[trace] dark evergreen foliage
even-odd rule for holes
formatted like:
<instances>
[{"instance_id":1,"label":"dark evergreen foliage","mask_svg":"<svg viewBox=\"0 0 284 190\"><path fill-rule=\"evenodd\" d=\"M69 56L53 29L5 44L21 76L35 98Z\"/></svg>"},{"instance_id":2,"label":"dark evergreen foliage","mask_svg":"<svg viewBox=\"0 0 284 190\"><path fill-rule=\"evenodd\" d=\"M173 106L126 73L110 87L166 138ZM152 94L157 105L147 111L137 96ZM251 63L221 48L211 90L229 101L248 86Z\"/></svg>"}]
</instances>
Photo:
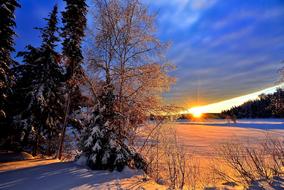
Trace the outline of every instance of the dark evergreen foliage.
<instances>
[{"instance_id":1,"label":"dark evergreen foliage","mask_svg":"<svg viewBox=\"0 0 284 190\"><path fill-rule=\"evenodd\" d=\"M41 32L42 43L41 47L37 48L29 45L25 52L19 52L17 55L23 57L24 64L17 67L15 69L17 80L15 91L14 101L18 103L14 119L16 125L22 133L22 143L24 147L28 147L29 143L33 143L33 153L36 154L39 152L49 154L54 153L56 148L54 143L58 142L58 138L63 118L64 97L63 86L64 74L61 66L60 65L60 55L55 50L56 44L59 40L57 33L58 31L57 22L57 7L56 5L47 20L47 26L43 28L38 28ZM39 145L47 147L47 148L41 150Z\"/></svg>"},{"instance_id":2,"label":"dark evergreen foliage","mask_svg":"<svg viewBox=\"0 0 284 190\"><path fill-rule=\"evenodd\" d=\"M238 118L284 118L284 90L282 89L278 89L275 93L271 94L265 95L264 94L259 96L259 99L251 101L249 101L239 106L234 107L229 110L224 111L223 110L222 115L227 116L225 115L235 116Z\"/></svg>"},{"instance_id":3,"label":"dark evergreen foliage","mask_svg":"<svg viewBox=\"0 0 284 190\"><path fill-rule=\"evenodd\" d=\"M62 137L60 141L58 156L59 160L62 155L65 133L68 123L72 123L72 118L68 118L75 110L80 109L80 101L74 101L74 97L80 97L81 93L79 87L79 85L82 81L84 73L81 66L83 59L81 48L81 43L84 36L84 31L86 27L86 22L87 6L84 0L65 0L66 4L66 10L62 14L62 20L63 26L62 30L61 37L63 37L63 44L62 42L63 50L64 62L67 69L67 73L65 78L67 83L67 101L65 111L65 120L62 132Z\"/></svg>"},{"instance_id":4,"label":"dark evergreen foliage","mask_svg":"<svg viewBox=\"0 0 284 190\"><path fill-rule=\"evenodd\" d=\"M125 166L128 166L146 170L146 163L144 159L129 146L127 144L126 140L119 137L118 131L116 128L117 126L115 122L121 116L114 111L114 103L115 97L113 93L113 89L111 85L106 85L101 95L96 98L97 103L92 114L92 118L82 132L80 147L84 154L87 158L87 164L90 168L98 170L115 170L122 171Z\"/></svg>"},{"instance_id":5,"label":"dark evergreen foliage","mask_svg":"<svg viewBox=\"0 0 284 190\"><path fill-rule=\"evenodd\" d=\"M56 5L46 20L47 24L46 27L40 28L42 42L40 47L35 47L31 45L27 46L25 51L18 53L18 56L23 58L23 64L16 65L11 68L14 63L9 54L13 51L13 35L15 35L13 28L15 24L13 15L15 8L19 6L15 0L5 1L0 0L0 18L1 56L0 91L1 95L0 110L2 117L5 116L5 122L10 130L1 130L0 147L10 150L18 146L19 150L23 150L31 152L35 155L39 153L46 155L53 155L57 152L61 155L64 139L65 131L68 124L76 125L80 130L82 129L81 149L88 158L88 166L93 169L105 169L122 171L125 166L135 167L135 168L147 170L145 161L129 144L129 133L120 129L123 124L119 121L124 121L124 117L122 113L116 113L116 108L114 90L110 80L106 80L104 89L102 89L99 96L94 99L91 104L96 103L93 110L91 120L84 125L73 117L75 112L81 109L81 105L91 108L89 99L82 96L80 87L84 74L82 67L83 58L81 50L81 43L84 36L84 32L86 25L87 6L84 0L65 0L66 4L66 9L62 14L62 20L63 26L61 35L59 37L58 18L57 20L58 9ZM4 101L11 87L12 76L15 76L15 84L7 102ZM63 48L62 57L56 50L57 44L60 42L61 36L63 40L62 44ZM7 112L9 116L3 111L5 107L9 108Z\"/></svg>"},{"instance_id":6,"label":"dark evergreen foliage","mask_svg":"<svg viewBox=\"0 0 284 190\"><path fill-rule=\"evenodd\" d=\"M7 101L7 97L12 94L11 85L12 87L13 76L10 70L11 66L15 64L14 60L11 58L11 54L14 50L14 36L16 35L14 31L14 27L16 26L14 13L17 7L21 7L20 6L17 0L0 0L0 125L2 123L4 118L6 118Z\"/></svg>"},{"instance_id":7,"label":"dark evergreen foliage","mask_svg":"<svg viewBox=\"0 0 284 190\"><path fill-rule=\"evenodd\" d=\"M67 59L67 78L68 80L74 77L74 76L78 77L82 74L82 70L81 65L83 58L81 50L81 43L84 36L84 31L86 27L86 22L87 6L84 0L64 0L66 3L66 10L62 14L62 22L64 26L62 30L62 34L61 35L64 39L63 44L62 42L63 48L63 54Z\"/></svg>"}]
</instances>

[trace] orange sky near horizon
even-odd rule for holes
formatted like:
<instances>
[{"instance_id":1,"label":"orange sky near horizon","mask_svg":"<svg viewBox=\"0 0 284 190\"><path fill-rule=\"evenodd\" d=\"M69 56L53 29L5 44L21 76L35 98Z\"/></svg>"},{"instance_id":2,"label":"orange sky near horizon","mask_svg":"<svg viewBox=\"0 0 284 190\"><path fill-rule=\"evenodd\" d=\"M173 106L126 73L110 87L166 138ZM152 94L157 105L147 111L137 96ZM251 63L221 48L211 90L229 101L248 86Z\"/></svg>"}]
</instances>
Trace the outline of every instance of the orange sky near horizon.
<instances>
[{"instance_id":1,"label":"orange sky near horizon","mask_svg":"<svg viewBox=\"0 0 284 190\"><path fill-rule=\"evenodd\" d=\"M254 100L258 98L259 95L264 94L268 94L273 93L275 92L277 88L282 88L284 87L284 83L268 88L252 93L245 95L222 101L206 105L193 107L181 112L182 114L189 113L196 115L200 115L203 113L219 113L223 111L224 110L230 109L231 107L240 105L250 100Z\"/></svg>"}]
</instances>

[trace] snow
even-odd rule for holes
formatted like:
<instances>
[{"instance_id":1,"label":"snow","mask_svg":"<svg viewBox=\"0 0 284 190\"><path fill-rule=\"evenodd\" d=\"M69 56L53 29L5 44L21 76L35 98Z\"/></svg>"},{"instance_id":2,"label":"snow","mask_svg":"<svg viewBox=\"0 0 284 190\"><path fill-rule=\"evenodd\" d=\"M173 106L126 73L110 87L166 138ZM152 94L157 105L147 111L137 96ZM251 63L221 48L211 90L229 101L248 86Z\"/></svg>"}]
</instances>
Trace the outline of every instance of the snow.
<instances>
[{"instance_id":1,"label":"snow","mask_svg":"<svg viewBox=\"0 0 284 190\"><path fill-rule=\"evenodd\" d=\"M102 162L103 164L107 164L107 160L109 159L110 155L109 151L106 151L104 154L103 159L102 157Z\"/></svg>"},{"instance_id":2,"label":"snow","mask_svg":"<svg viewBox=\"0 0 284 190\"><path fill-rule=\"evenodd\" d=\"M85 167L86 163L86 157L81 157L75 162L59 162L55 160L40 161L34 160L15 162L0 164L0 189L22 190L29 189L56 189L60 190L69 189L81 189L85 190L94 189L98 190L117 189L138 189L143 186L146 189L166 189L166 187L157 184L152 181L143 182L144 175L143 172L126 168L123 172L93 171ZM205 170L207 170L212 161L211 159L215 154L215 148L221 143L236 140L243 142L249 141L252 143L260 141L266 138L267 133L277 137L284 137L284 119L278 119L252 120L247 119L243 120L238 120L236 124L228 123L224 120L215 120L195 122L185 122L169 123L176 126L178 139L184 144L187 151L194 154L200 164L201 174L204 173L201 177L205 179L207 174ZM110 140L112 145L116 145L115 141ZM158 182L162 184L163 180ZM227 189L233 189L229 187Z\"/></svg>"},{"instance_id":3,"label":"snow","mask_svg":"<svg viewBox=\"0 0 284 190\"><path fill-rule=\"evenodd\" d=\"M86 166L87 162L87 157L83 155L81 155L77 161L75 163L80 166Z\"/></svg>"},{"instance_id":4,"label":"snow","mask_svg":"<svg viewBox=\"0 0 284 190\"><path fill-rule=\"evenodd\" d=\"M1 181L1 174L4 172L12 170L18 170L27 168L32 167L38 166L45 165L58 162L58 160L54 159L50 160L48 159L44 160L40 159L33 159L33 160L15 161L6 162L2 162L2 160L1 159L0 166L0 183ZM1 185L0 188L1 190Z\"/></svg>"},{"instance_id":5,"label":"snow","mask_svg":"<svg viewBox=\"0 0 284 190\"><path fill-rule=\"evenodd\" d=\"M116 162L118 162L122 160L124 160L124 156L120 153L118 155L117 153Z\"/></svg>"},{"instance_id":6,"label":"snow","mask_svg":"<svg viewBox=\"0 0 284 190\"><path fill-rule=\"evenodd\" d=\"M90 147L92 145L93 141L93 139L91 135L87 140L85 144L86 147Z\"/></svg>"},{"instance_id":7,"label":"snow","mask_svg":"<svg viewBox=\"0 0 284 190\"><path fill-rule=\"evenodd\" d=\"M117 144L116 143L113 139L110 139L110 146L111 148L115 148Z\"/></svg>"},{"instance_id":8,"label":"snow","mask_svg":"<svg viewBox=\"0 0 284 190\"><path fill-rule=\"evenodd\" d=\"M100 117L100 115L97 115L94 120L94 122L98 120Z\"/></svg>"},{"instance_id":9,"label":"snow","mask_svg":"<svg viewBox=\"0 0 284 190\"><path fill-rule=\"evenodd\" d=\"M81 107L81 109L77 110L74 115L74 116L76 119L81 121L81 120L85 122L89 122L93 117L93 108L85 107Z\"/></svg>"},{"instance_id":10,"label":"snow","mask_svg":"<svg viewBox=\"0 0 284 190\"><path fill-rule=\"evenodd\" d=\"M104 111L106 109L105 105L99 109L99 111L100 113Z\"/></svg>"},{"instance_id":11,"label":"snow","mask_svg":"<svg viewBox=\"0 0 284 190\"><path fill-rule=\"evenodd\" d=\"M122 189L138 189L142 187L146 189L167 189L164 187L156 184L152 181L143 181L144 177L143 172L126 168L121 172L97 171L93 171L81 166L76 165L74 162L52 162L46 165L35 166L28 168L23 168L12 170L14 168L11 168L7 171L0 171L0 189L19 190L41 189L42 190L63 190L70 189L77 190L75 189L86 190L97 190ZM21 162L23 165L28 163ZM14 162L9 165L15 164ZM30 161L24 161L27 162L32 162Z\"/></svg>"},{"instance_id":12,"label":"snow","mask_svg":"<svg viewBox=\"0 0 284 190\"><path fill-rule=\"evenodd\" d=\"M231 123L227 123L226 120L209 120L190 122L179 122L168 124L176 126L177 134L181 143L185 145L185 146L189 152L199 156L211 156L215 154L215 148L220 144L227 142L236 141L253 143L257 142L262 141L266 138L268 134L273 136L278 137L284 136L284 119L246 119L242 120L237 120L237 124Z\"/></svg>"},{"instance_id":13,"label":"snow","mask_svg":"<svg viewBox=\"0 0 284 190\"><path fill-rule=\"evenodd\" d=\"M92 135L101 136L101 130L100 132L99 126L96 126L92 128L91 133Z\"/></svg>"},{"instance_id":14,"label":"snow","mask_svg":"<svg viewBox=\"0 0 284 190\"><path fill-rule=\"evenodd\" d=\"M106 127L108 127L110 123L108 122L110 121L105 121L107 122L103 125Z\"/></svg>"},{"instance_id":15,"label":"snow","mask_svg":"<svg viewBox=\"0 0 284 190\"><path fill-rule=\"evenodd\" d=\"M1 162L15 161L19 161L24 160L34 159L34 157L32 155L25 152L18 152L20 153L12 152L3 152L5 151L1 152L0 150L0 161L1 165L2 163Z\"/></svg>"},{"instance_id":16,"label":"snow","mask_svg":"<svg viewBox=\"0 0 284 190\"><path fill-rule=\"evenodd\" d=\"M96 152L100 150L101 150L100 142L98 139L95 144L92 149L92 150Z\"/></svg>"},{"instance_id":17,"label":"snow","mask_svg":"<svg viewBox=\"0 0 284 190\"><path fill-rule=\"evenodd\" d=\"M12 12L4 3L0 6L7 11L7 12L12 13Z\"/></svg>"},{"instance_id":18,"label":"snow","mask_svg":"<svg viewBox=\"0 0 284 190\"><path fill-rule=\"evenodd\" d=\"M96 163L97 156L98 155L94 154L93 155L91 158L94 164L95 163Z\"/></svg>"},{"instance_id":19,"label":"snow","mask_svg":"<svg viewBox=\"0 0 284 190\"><path fill-rule=\"evenodd\" d=\"M211 119L207 120L195 121L179 120L181 121L176 123L180 123L192 125L204 125L209 126L228 127L237 127L246 128L265 129L284 129L284 119L238 119L236 123L230 122L226 121L228 120L220 119Z\"/></svg>"}]
</instances>

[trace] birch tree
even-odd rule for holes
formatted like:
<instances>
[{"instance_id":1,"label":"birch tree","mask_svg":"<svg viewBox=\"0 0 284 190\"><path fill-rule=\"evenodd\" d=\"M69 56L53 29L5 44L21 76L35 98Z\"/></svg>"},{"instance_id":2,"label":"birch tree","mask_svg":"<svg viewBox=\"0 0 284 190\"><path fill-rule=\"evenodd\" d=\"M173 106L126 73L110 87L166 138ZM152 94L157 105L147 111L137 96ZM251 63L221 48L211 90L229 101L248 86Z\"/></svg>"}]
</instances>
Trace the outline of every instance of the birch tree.
<instances>
[{"instance_id":1,"label":"birch tree","mask_svg":"<svg viewBox=\"0 0 284 190\"><path fill-rule=\"evenodd\" d=\"M168 76L168 71L172 69L172 65L166 63L163 54L167 46L167 44L160 41L155 34L155 15L150 14L146 6L142 4L139 0L129 0L125 1L113 0L93 0L95 7L92 11L95 26L89 29L90 37L92 40L88 47L88 53L87 60L90 67L101 77L99 81L103 80L114 86L115 102L115 109L122 117L116 123L121 138L128 137L143 123L149 114L154 114L161 113L162 107L161 94L168 89L174 80Z\"/></svg>"},{"instance_id":2,"label":"birch tree","mask_svg":"<svg viewBox=\"0 0 284 190\"><path fill-rule=\"evenodd\" d=\"M105 162L102 160L104 153L97 157L98 147L111 147L112 142L116 142L117 146L122 147L115 151L117 155L112 157L122 159L111 163L106 168L115 168L120 170L126 165L130 165L134 162L135 167L141 168L145 168L145 163L143 159L133 148L136 131L141 126L145 124L149 115L155 113L161 113L162 109L162 104L161 97L162 93L168 89L173 79L167 75L171 66L164 63L163 53L167 45L159 41L155 34L155 16L150 14L146 6L142 4L139 0L129 0L125 1L115 0L93 0L94 7L91 11L93 20L93 27L89 28L88 39L88 44L86 52L86 61L88 65L88 75L95 78L95 93L96 99L102 110L112 110L112 114L107 112L102 114L103 118L107 118L107 126L104 122L94 129L96 121L90 127L89 131L100 131L99 134L103 134L106 129L109 137L115 138L110 141L99 141L100 146L97 146L98 138L93 135L91 139L83 135L83 152L87 153L89 166L95 166ZM104 94L110 94L112 98L109 102L104 98ZM109 146L100 142L110 143ZM109 152L114 151L110 148Z\"/></svg>"}]
</instances>

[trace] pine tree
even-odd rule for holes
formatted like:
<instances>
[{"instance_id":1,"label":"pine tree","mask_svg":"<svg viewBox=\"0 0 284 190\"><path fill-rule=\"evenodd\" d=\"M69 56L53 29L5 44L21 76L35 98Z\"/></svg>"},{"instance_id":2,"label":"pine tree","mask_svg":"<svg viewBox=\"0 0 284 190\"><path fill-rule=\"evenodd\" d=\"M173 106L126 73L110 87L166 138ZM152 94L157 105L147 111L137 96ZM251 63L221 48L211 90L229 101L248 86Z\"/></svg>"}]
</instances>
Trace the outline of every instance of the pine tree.
<instances>
[{"instance_id":1,"label":"pine tree","mask_svg":"<svg viewBox=\"0 0 284 190\"><path fill-rule=\"evenodd\" d=\"M271 99L271 102L270 109L272 109L272 112L274 117L283 118L284 116L284 90L280 88L276 90L276 91L270 99Z\"/></svg>"},{"instance_id":2,"label":"pine tree","mask_svg":"<svg viewBox=\"0 0 284 190\"><path fill-rule=\"evenodd\" d=\"M124 142L120 141L121 140L116 132L116 124L115 119L120 118L119 114L114 112L114 103L115 97L113 93L113 87L106 84L103 90L101 95L96 98L97 103L94 108L93 117L87 125L82 132L80 147L83 153L83 155L87 157L87 165L91 168L97 170L115 170L122 171L125 166L130 166L146 170L146 163L140 155L136 153L133 149Z\"/></svg>"},{"instance_id":3,"label":"pine tree","mask_svg":"<svg viewBox=\"0 0 284 190\"><path fill-rule=\"evenodd\" d=\"M59 64L60 60L60 56L55 50L59 38L57 34L59 30L57 26L57 15L58 9L55 5L48 19L44 19L47 21L47 26L43 28L37 28L41 31L42 45L38 48L31 46L27 46L27 51L18 53L18 56L23 57L24 65L20 65L15 69L17 74L16 99L24 103L20 106L22 110L18 110L19 121L18 125L22 126L25 134L23 138L24 142L28 142L29 137L31 136L33 140L34 146L33 154L38 154L40 142L46 142L49 150L41 150L45 153L51 153L55 151L55 145L52 145L58 140L58 136L60 132L60 125L63 119L63 109L64 101L62 88L63 80L63 72L62 68Z\"/></svg>"},{"instance_id":4,"label":"pine tree","mask_svg":"<svg viewBox=\"0 0 284 190\"><path fill-rule=\"evenodd\" d=\"M67 74L68 72L67 78L70 79L74 77L80 77L82 71L81 64L83 60L81 49L81 43L84 36L84 31L86 26L86 22L87 6L84 0L65 0L66 4L66 11L62 13L62 22L64 25L61 36L64 38L63 44L63 54L67 59Z\"/></svg>"},{"instance_id":5,"label":"pine tree","mask_svg":"<svg viewBox=\"0 0 284 190\"><path fill-rule=\"evenodd\" d=\"M14 13L16 8L20 6L17 0L0 0L0 56L0 119L2 119L6 117L7 100L7 96L12 93L11 92L11 81L14 79L10 70L10 67L15 63L11 57L11 52L15 51L14 50L14 42L13 37L15 36L14 27L16 26Z\"/></svg>"},{"instance_id":6,"label":"pine tree","mask_svg":"<svg viewBox=\"0 0 284 190\"><path fill-rule=\"evenodd\" d=\"M84 36L84 31L86 26L86 22L87 6L84 0L64 0L66 3L66 10L62 14L62 22L64 26L61 35L64 39L63 44L62 42L63 48L63 54L65 58L65 62L67 69L66 79L67 83L68 94L66 102L65 116L63 129L62 132L62 136L59 147L58 156L59 160L61 158L64 140L66 128L67 127L68 119L69 114L72 112L76 104L72 101L74 96L78 96L78 86L84 75L83 70L81 64L83 60L83 56L81 50L81 43Z\"/></svg>"},{"instance_id":7,"label":"pine tree","mask_svg":"<svg viewBox=\"0 0 284 190\"><path fill-rule=\"evenodd\" d=\"M254 100L250 100L246 102L241 105L233 107L231 109L223 111L221 114L224 116L230 116L234 115L238 118L283 118L284 114L284 93L283 89L279 88L272 94L263 94L259 95L258 99Z\"/></svg>"}]
</instances>

